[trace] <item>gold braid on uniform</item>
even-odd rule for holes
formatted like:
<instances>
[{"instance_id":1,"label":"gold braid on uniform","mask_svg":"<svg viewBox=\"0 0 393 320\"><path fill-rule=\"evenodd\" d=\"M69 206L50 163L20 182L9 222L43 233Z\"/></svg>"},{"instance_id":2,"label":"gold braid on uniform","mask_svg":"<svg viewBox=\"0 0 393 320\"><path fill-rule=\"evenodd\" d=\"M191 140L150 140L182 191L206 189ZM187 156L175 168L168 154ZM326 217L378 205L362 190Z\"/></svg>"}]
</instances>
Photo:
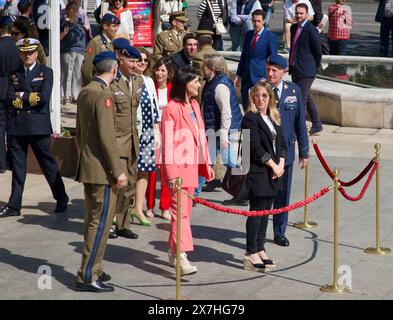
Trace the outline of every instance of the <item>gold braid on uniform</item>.
<instances>
[{"instance_id":1,"label":"gold braid on uniform","mask_svg":"<svg viewBox=\"0 0 393 320\"><path fill-rule=\"evenodd\" d=\"M31 106L35 106L38 105L39 100L40 102L40 97L39 97L37 92L32 92L34 93L30 93L29 98L29 102Z\"/></svg>"},{"instance_id":2,"label":"gold braid on uniform","mask_svg":"<svg viewBox=\"0 0 393 320\"><path fill-rule=\"evenodd\" d=\"M18 109L22 109L23 107L23 100L21 98L17 97L12 103L15 108Z\"/></svg>"}]
</instances>

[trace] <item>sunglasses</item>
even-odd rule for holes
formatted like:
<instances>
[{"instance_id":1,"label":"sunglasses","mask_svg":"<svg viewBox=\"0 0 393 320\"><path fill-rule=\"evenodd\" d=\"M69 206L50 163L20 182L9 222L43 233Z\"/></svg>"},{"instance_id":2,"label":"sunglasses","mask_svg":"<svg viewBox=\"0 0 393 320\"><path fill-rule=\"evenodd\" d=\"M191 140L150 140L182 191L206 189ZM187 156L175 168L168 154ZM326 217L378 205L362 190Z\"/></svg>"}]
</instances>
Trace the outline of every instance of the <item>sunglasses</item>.
<instances>
[{"instance_id":1,"label":"sunglasses","mask_svg":"<svg viewBox=\"0 0 393 320\"><path fill-rule=\"evenodd\" d=\"M138 62L141 62L148 63L148 59L139 59Z\"/></svg>"}]
</instances>

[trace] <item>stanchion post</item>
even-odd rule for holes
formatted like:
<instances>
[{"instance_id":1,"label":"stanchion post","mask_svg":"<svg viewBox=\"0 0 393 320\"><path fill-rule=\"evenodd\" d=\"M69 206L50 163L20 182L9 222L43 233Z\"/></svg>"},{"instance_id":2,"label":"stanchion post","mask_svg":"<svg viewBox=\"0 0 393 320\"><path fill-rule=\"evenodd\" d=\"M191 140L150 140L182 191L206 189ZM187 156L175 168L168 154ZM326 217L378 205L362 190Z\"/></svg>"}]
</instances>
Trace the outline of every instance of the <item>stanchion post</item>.
<instances>
[{"instance_id":1,"label":"stanchion post","mask_svg":"<svg viewBox=\"0 0 393 320\"><path fill-rule=\"evenodd\" d=\"M180 286L181 272L180 268L181 260L181 256L180 258L181 252L180 244L181 238L181 190L182 180L180 177L176 179L177 201L177 228L176 249L176 300L180 300Z\"/></svg>"},{"instance_id":2,"label":"stanchion post","mask_svg":"<svg viewBox=\"0 0 393 320\"><path fill-rule=\"evenodd\" d=\"M375 173L376 175L376 231L376 247L370 247L365 249L364 252L369 254L386 255L391 253L391 249L387 248L380 247L380 158L381 146L378 142L374 147L375 147L375 160L378 165Z\"/></svg>"},{"instance_id":3,"label":"stanchion post","mask_svg":"<svg viewBox=\"0 0 393 320\"><path fill-rule=\"evenodd\" d=\"M334 247L333 270L333 284L331 285L326 284L319 289L324 292L337 293L351 292L349 288L345 286L339 286L338 283L338 225L338 199L340 183L339 182L339 170L335 169L333 173L334 175Z\"/></svg>"},{"instance_id":4,"label":"stanchion post","mask_svg":"<svg viewBox=\"0 0 393 320\"><path fill-rule=\"evenodd\" d=\"M308 221L308 207L307 203L304 207L304 221L302 221L294 223L294 227L296 227L302 229L308 229L317 227L318 225L317 223ZM310 159L305 167L305 188L304 199L308 199L308 189L309 175L309 171ZM311 126L307 126L307 129L308 139L310 135Z\"/></svg>"}]
</instances>

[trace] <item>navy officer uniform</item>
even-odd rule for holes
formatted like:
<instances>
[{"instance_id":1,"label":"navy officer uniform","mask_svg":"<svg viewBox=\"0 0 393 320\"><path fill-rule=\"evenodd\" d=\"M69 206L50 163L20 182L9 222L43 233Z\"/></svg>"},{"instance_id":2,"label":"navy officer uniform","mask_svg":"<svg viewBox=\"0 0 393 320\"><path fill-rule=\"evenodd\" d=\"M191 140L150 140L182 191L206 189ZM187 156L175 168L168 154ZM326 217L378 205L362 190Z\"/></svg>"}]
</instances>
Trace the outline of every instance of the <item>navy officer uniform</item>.
<instances>
[{"instance_id":1,"label":"navy officer uniform","mask_svg":"<svg viewBox=\"0 0 393 320\"><path fill-rule=\"evenodd\" d=\"M20 59L18 50L11 36L11 26L13 22L10 16L2 16L0 19L0 87L0 173L4 172L6 168L6 147L5 143L6 123L6 105L9 76L21 67L22 63Z\"/></svg>"},{"instance_id":2,"label":"navy officer uniform","mask_svg":"<svg viewBox=\"0 0 393 320\"><path fill-rule=\"evenodd\" d=\"M31 38L20 39L16 44L19 49L22 60L24 64L20 69L10 76L7 98L7 125L8 145L12 170L12 190L8 205L0 210L0 217L19 216L21 207L26 174L26 167L28 146L30 145L50 187L53 195L57 202L55 212L64 212L67 207L68 199L57 163L51 154L50 143L52 131L49 106L53 82L53 71L49 68L40 64L37 60L38 54L37 50L39 41Z\"/></svg>"},{"instance_id":3,"label":"navy officer uniform","mask_svg":"<svg viewBox=\"0 0 393 320\"><path fill-rule=\"evenodd\" d=\"M282 177L283 189L277 193L274 202L274 208L280 208L289 205L293 169L293 165L295 158L295 143L298 142L299 161L307 161L308 157L309 145L305 117L305 113L301 91L299 86L291 82L282 80L282 76L275 80L279 83L272 83L273 80L269 77L269 70L267 70L268 83L272 84L281 118L281 126L284 139L287 145L287 157L285 161L284 174ZM285 235L286 228L288 220L288 212L273 216L274 240L278 245L285 246L289 246L289 242ZM283 57L277 54L273 54L267 58L267 66L271 65L281 70L282 74L287 68L287 62Z\"/></svg>"}]
</instances>

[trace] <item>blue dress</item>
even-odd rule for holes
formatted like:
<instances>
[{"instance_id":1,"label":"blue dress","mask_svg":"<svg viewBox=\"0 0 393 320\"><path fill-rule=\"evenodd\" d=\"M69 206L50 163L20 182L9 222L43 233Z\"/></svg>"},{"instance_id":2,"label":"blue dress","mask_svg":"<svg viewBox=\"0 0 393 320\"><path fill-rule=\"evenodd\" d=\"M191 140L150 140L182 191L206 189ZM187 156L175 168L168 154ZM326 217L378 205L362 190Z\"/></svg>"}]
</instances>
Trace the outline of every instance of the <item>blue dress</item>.
<instances>
[{"instance_id":1,"label":"blue dress","mask_svg":"<svg viewBox=\"0 0 393 320\"><path fill-rule=\"evenodd\" d=\"M158 108L155 102L153 108L151 107L151 102L148 90L145 83L142 88L141 95L140 105L142 116L142 130L141 135L139 141L139 154L137 166L137 170L141 172L147 172L156 171L155 159L154 140L154 124L159 124L159 117ZM154 113L152 115L152 108Z\"/></svg>"}]
</instances>

